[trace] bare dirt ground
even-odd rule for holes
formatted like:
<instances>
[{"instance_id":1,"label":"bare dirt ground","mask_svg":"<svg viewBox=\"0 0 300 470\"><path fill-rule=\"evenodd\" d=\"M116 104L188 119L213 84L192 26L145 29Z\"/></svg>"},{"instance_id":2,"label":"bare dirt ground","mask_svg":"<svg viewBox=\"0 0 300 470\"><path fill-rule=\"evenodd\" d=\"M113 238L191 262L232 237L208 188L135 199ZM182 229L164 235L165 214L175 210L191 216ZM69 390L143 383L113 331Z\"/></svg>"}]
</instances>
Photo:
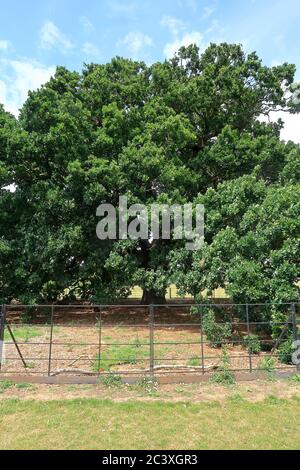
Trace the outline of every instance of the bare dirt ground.
<instances>
[{"instance_id":1,"label":"bare dirt ground","mask_svg":"<svg viewBox=\"0 0 300 470\"><path fill-rule=\"evenodd\" d=\"M154 385L153 387L145 387L141 385L122 385L118 387L110 387L102 384L96 385L32 385L28 384L14 385L10 386L0 394L0 401L6 399L35 400L44 401L61 400L84 399L107 399L116 402L124 402L129 400L146 401L168 401L179 402L186 401L195 403L217 401L222 403L229 398L235 398L240 397L252 402L262 401L264 399L271 396L279 398L291 398L294 396L300 396L300 383L296 383L291 380L285 380L270 381L266 379L240 383L230 386L225 386L211 383Z\"/></svg>"},{"instance_id":2,"label":"bare dirt ground","mask_svg":"<svg viewBox=\"0 0 300 470\"><path fill-rule=\"evenodd\" d=\"M140 370L143 376L149 372L150 344L149 312L146 307L111 307L102 310L88 306L74 307L56 306L53 314L54 326L51 333L51 325L45 325L45 309L34 313L34 320L32 324L24 323L24 311L14 308L8 312L8 321L17 340L21 352L28 366L25 370L16 348L7 330L5 348L6 362L2 367L2 373L8 373L34 375L44 375L49 373L49 355L51 350L50 374L84 371L92 373L108 371L118 373ZM190 314L190 306L180 306L171 308L156 309L154 316L154 345L155 367L163 366L171 371L180 366L198 369L212 370L220 365L222 352L221 348L213 348L206 341L205 336L201 336L201 330L197 316ZM240 344L228 343L229 367L234 370L249 370L250 364L253 370L259 368L263 357L270 354L265 352L249 357L247 350ZM290 370L289 366L276 364L283 369ZM49 345L52 333L52 346ZM201 337L204 342L201 346ZM204 364L201 360L204 355Z\"/></svg>"}]
</instances>

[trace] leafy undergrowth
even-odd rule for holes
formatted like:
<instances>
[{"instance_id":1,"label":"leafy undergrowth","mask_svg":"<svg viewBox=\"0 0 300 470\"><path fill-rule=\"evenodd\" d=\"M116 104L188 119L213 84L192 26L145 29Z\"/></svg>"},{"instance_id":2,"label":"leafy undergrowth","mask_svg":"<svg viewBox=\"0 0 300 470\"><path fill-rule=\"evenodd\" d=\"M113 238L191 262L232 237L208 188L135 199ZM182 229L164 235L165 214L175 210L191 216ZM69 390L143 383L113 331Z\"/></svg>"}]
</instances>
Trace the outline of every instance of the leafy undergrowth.
<instances>
[{"instance_id":1,"label":"leafy undergrowth","mask_svg":"<svg viewBox=\"0 0 300 470\"><path fill-rule=\"evenodd\" d=\"M249 449L299 449L300 435L300 398L285 400L272 397L257 403L251 403L238 396L222 404L215 402L198 404L155 402L148 403L133 401L122 403L113 403L107 400L87 399L89 400L33 401L3 400L0 404L0 449L130 449Z\"/></svg>"}]
</instances>

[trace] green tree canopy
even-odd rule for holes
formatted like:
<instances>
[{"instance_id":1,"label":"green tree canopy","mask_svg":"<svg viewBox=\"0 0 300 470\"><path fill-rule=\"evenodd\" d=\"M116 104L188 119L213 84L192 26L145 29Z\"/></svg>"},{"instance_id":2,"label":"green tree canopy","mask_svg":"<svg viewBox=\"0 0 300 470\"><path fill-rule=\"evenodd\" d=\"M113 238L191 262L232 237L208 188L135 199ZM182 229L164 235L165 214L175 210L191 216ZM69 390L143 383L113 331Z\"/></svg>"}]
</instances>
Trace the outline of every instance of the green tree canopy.
<instances>
[{"instance_id":1,"label":"green tree canopy","mask_svg":"<svg viewBox=\"0 0 300 470\"><path fill-rule=\"evenodd\" d=\"M299 146L280 141L281 122L273 124L262 123L260 117L278 109L298 111L287 97L286 90L293 86L295 67L289 64L273 67L265 67L255 53L246 54L239 45L211 44L202 55L195 45L181 49L173 59L151 65L117 57L106 65L87 64L81 74L58 67L54 77L37 91L30 93L17 121L0 109L1 231L0 257L5 269L1 273L2 297L9 299L14 297L25 301L52 300L64 296L98 300L126 295L134 284L139 284L145 291L144 302L161 301L168 283L175 281L181 289L197 294L203 289L225 286L234 298L265 299L275 296L291 298L297 294L294 283L299 275ZM127 195L129 203L164 204L204 203L206 210L206 244L202 250L194 253L185 251L183 242L174 240L150 240L101 241L96 238L96 209L102 202L117 205L120 195ZM16 191L12 193L3 188L14 183Z\"/></svg>"}]
</instances>

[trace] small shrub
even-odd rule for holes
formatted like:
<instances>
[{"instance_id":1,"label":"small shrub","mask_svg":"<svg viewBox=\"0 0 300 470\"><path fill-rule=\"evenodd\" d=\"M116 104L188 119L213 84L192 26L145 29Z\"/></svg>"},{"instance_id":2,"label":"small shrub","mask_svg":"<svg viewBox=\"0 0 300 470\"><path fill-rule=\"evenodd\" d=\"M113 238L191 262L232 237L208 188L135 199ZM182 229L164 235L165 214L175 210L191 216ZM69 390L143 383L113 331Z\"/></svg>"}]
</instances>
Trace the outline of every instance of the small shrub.
<instances>
[{"instance_id":1,"label":"small shrub","mask_svg":"<svg viewBox=\"0 0 300 470\"><path fill-rule=\"evenodd\" d=\"M121 376L117 374L109 374L105 376L100 378L99 382L105 386L109 388L118 388L122 386L123 384L123 382Z\"/></svg>"},{"instance_id":2,"label":"small shrub","mask_svg":"<svg viewBox=\"0 0 300 470\"><path fill-rule=\"evenodd\" d=\"M278 359L281 363L286 364L292 364L292 355L294 351L293 342L293 341L291 338L280 345L278 349Z\"/></svg>"},{"instance_id":3,"label":"small shrub","mask_svg":"<svg viewBox=\"0 0 300 470\"><path fill-rule=\"evenodd\" d=\"M222 352L222 357L220 366L218 367L218 371L213 374L210 379L211 382L226 385L234 385L235 383L235 377L232 371L229 370L229 363L228 352L226 347L223 347Z\"/></svg>"},{"instance_id":4,"label":"small shrub","mask_svg":"<svg viewBox=\"0 0 300 470\"><path fill-rule=\"evenodd\" d=\"M202 324L203 332L212 347L221 347L224 341L230 338L231 334L231 325L224 323L224 324L216 322L214 311L210 310L203 316L203 320Z\"/></svg>"},{"instance_id":5,"label":"small shrub","mask_svg":"<svg viewBox=\"0 0 300 470\"><path fill-rule=\"evenodd\" d=\"M257 354L261 352L261 344L259 336L254 334L250 334L244 337L244 344L246 348L250 354Z\"/></svg>"}]
</instances>

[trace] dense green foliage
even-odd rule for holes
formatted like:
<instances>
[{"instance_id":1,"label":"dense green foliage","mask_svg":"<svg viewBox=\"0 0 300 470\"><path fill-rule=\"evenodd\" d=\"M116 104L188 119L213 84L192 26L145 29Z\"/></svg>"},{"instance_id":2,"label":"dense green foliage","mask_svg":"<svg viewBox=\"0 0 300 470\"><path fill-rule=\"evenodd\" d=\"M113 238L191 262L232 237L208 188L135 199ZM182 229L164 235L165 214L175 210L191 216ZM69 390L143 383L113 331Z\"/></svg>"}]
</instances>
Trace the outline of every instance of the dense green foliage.
<instances>
[{"instance_id":1,"label":"dense green foliage","mask_svg":"<svg viewBox=\"0 0 300 470\"><path fill-rule=\"evenodd\" d=\"M299 278L300 230L300 149L296 144L279 141L281 123L269 124L260 122L260 117L280 108L297 112L284 91L293 85L295 66L287 64L270 68L263 66L256 54L245 54L239 45L212 45L201 55L195 46L184 48L171 60L149 66L144 63L118 58L105 65L87 64L81 74L59 67L54 77L36 92L31 92L17 120L0 108L0 174L1 178L0 207L0 291L3 302L15 298L28 302L79 297L91 300L126 295L133 285L139 284L146 292L145 301L161 297L172 280L184 291L197 295L205 288L225 287L234 300L257 301L272 299L287 300L298 298L300 293L294 282ZM99 241L96 236L96 209L103 201L118 205L119 195L126 195L130 203L203 203L206 208L206 241L203 249L195 253L184 250L184 241ZM14 194L5 188L12 184L17 188Z\"/></svg>"},{"instance_id":2,"label":"dense green foliage","mask_svg":"<svg viewBox=\"0 0 300 470\"><path fill-rule=\"evenodd\" d=\"M203 315L202 326L202 330L206 337L212 347L221 347L225 341L229 339L231 335L231 325L227 323L220 323L216 321L215 314L211 309Z\"/></svg>"},{"instance_id":3,"label":"dense green foliage","mask_svg":"<svg viewBox=\"0 0 300 470\"><path fill-rule=\"evenodd\" d=\"M278 358L281 363L288 364L292 364L292 356L294 352L295 351L293 338L291 338L286 341L282 343L281 344L278 349Z\"/></svg>"},{"instance_id":4,"label":"dense green foliage","mask_svg":"<svg viewBox=\"0 0 300 470\"><path fill-rule=\"evenodd\" d=\"M245 346L250 354L257 354L261 352L261 341L259 336L255 334L249 334L244 337L244 342Z\"/></svg>"}]
</instances>

